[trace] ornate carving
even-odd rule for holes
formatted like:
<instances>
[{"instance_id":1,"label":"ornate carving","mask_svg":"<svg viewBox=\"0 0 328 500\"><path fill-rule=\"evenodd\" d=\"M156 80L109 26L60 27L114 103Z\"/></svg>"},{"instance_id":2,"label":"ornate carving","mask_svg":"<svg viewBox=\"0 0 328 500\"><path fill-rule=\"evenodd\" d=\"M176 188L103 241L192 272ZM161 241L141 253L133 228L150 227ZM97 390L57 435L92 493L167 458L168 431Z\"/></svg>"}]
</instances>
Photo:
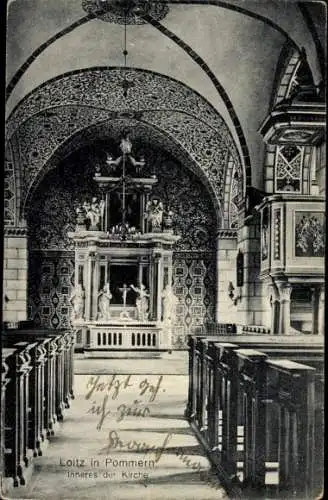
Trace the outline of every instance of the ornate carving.
<instances>
[{"instance_id":1,"label":"ornate carving","mask_svg":"<svg viewBox=\"0 0 328 500\"><path fill-rule=\"evenodd\" d=\"M325 243L324 214L321 212L295 212L295 257L324 257Z\"/></svg>"},{"instance_id":2,"label":"ornate carving","mask_svg":"<svg viewBox=\"0 0 328 500\"><path fill-rule=\"evenodd\" d=\"M147 14L151 16L158 21L160 21L167 15L169 8L165 0L161 0L160 2L145 0L82 0L82 8L89 14L93 14L103 21L111 23L119 24L138 25L146 23L141 16Z\"/></svg>"},{"instance_id":3,"label":"ornate carving","mask_svg":"<svg viewBox=\"0 0 328 500\"><path fill-rule=\"evenodd\" d=\"M217 236L218 239L228 238L235 239L237 238L237 231L233 229L222 229L218 231Z\"/></svg>"},{"instance_id":4,"label":"ornate carving","mask_svg":"<svg viewBox=\"0 0 328 500\"><path fill-rule=\"evenodd\" d=\"M16 217L16 189L15 182L14 161L12 155L11 145L9 146L6 152L4 172L4 222L5 226L11 226L15 225Z\"/></svg>"},{"instance_id":5,"label":"ornate carving","mask_svg":"<svg viewBox=\"0 0 328 500\"><path fill-rule=\"evenodd\" d=\"M277 147L276 160L276 191L279 192L286 191L301 192L301 178L303 162L303 148L292 145L290 146Z\"/></svg>"},{"instance_id":6,"label":"ornate carving","mask_svg":"<svg viewBox=\"0 0 328 500\"><path fill-rule=\"evenodd\" d=\"M5 227L4 230L4 236L17 237L24 237L28 235L28 229L24 227Z\"/></svg>"},{"instance_id":7,"label":"ornate carving","mask_svg":"<svg viewBox=\"0 0 328 500\"><path fill-rule=\"evenodd\" d=\"M274 209L273 214L273 222L274 240L274 244L273 255L275 260L280 260L281 252L281 209Z\"/></svg>"}]
</instances>

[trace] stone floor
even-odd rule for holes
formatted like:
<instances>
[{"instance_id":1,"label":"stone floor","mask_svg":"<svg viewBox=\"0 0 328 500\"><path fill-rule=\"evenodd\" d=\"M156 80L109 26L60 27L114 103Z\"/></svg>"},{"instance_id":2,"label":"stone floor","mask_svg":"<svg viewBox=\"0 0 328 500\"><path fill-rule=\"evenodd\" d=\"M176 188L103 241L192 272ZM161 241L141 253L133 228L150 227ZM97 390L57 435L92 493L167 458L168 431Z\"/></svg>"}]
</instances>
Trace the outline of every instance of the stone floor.
<instances>
[{"instance_id":1,"label":"stone floor","mask_svg":"<svg viewBox=\"0 0 328 500\"><path fill-rule=\"evenodd\" d=\"M35 470L29 485L15 490L9 494L9 498L32 499L65 499L154 500L216 500L228 498L210 469L209 464L183 416L186 403L188 381L186 375L173 375L159 374L145 375L132 373L132 375L76 375L75 380L76 397L66 415L65 421L58 425L58 429L43 457L36 459ZM141 372L141 359L136 364Z\"/></svg>"},{"instance_id":2,"label":"stone floor","mask_svg":"<svg viewBox=\"0 0 328 500\"><path fill-rule=\"evenodd\" d=\"M161 358L155 357L150 357L149 352L147 353L147 359L143 359L139 357L131 358L100 358L98 353L98 358L89 358L82 355L76 356L74 363L74 370L76 374L86 374L90 373L103 375L108 373L125 374L131 373L136 374L150 373L153 374L188 375L188 351L182 350L178 351L164 352L160 354Z\"/></svg>"}]
</instances>

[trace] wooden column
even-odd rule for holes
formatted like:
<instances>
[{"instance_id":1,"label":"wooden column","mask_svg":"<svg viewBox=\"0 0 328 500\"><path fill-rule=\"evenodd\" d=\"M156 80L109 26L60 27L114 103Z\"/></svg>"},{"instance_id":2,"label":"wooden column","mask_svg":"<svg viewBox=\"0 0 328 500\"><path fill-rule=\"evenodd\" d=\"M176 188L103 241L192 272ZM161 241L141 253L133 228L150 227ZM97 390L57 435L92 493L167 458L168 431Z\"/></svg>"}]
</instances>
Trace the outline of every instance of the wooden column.
<instances>
[{"instance_id":1,"label":"wooden column","mask_svg":"<svg viewBox=\"0 0 328 500\"><path fill-rule=\"evenodd\" d=\"M9 380L6 393L7 397L6 405L5 424L6 431L5 436L5 447L6 451L5 458L5 471L7 476L12 477L14 486L25 485L25 480L24 473L26 465L25 456L26 451L25 446L25 421L28 417L26 407L26 402L25 377L27 366L27 361L22 351L15 349L12 355L7 358L8 372L8 376Z\"/></svg>"},{"instance_id":2,"label":"wooden column","mask_svg":"<svg viewBox=\"0 0 328 500\"><path fill-rule=\"evenodd\" d=\"M188 347L189 365L189 369L188 371L189 375L188 380L188 399L186 408L185 413L186 418L190 419L194 419L196 407L195 408L196 398L195 386L196 380L196 369L195 371L196 363L195 357L196 339L192 336L188 336L188 340L187 343Z\"/></svg>"},{"instance_id":3,"label":"wooden column","mask_svg":"<svg viewBox=\"0 0 328 500\"><path fill-rule=\"evenodd\" d=\"M57 346L55 340L55 338L51 338L50 345L49 343L50 348L49 357L49 374L48 381L50 404L50 419L48 424L50 429L50 435L54 435L54 426L57 421L56 406L56 356Z\"/></svg>"},{"instance_id":4,"label":"wooden column","mask_svg":"<svg viewBox=\"0 0 328 500\"><path fill-rule=\"evenodd\" d=\"M74 392L74 350L75 338L73 333L70 333L70 338L69 359L69 394L71 399L75 399Z\"/></svg>"},{"instance_id":5,"label":"wooden column","mask_svg":"<svg viewBox=\"0 0 328 500\"><path fill-rule=\"evenodd\" d=\"M6 475L6 466L5 462L6 446L6 441L8 441L8 429L6 429L6 400L8 404L10 404L6 397L7 386L10 382L9 373L9 368L7 364L7 358L13 353L13 349L2 349L2 359L1 382L1 422L0 445L1 446L0 453L0 476L1 484L4 485L4 478Z\"/></svg>"},{"instance_id":6,"label":"wooden column","mask_svg":"<svg viewBox=\"0 0 328 500\"><path fill-rule=\"evenodd\" d=\"M53 402L53 370L52 366L54 353L54 349L52 340L51 336L45 340L43 345L46 351L45 359L44 374L44 391L45 395L44 402L44 426L46 433L46 438L54 434L54 429L53 429L55 421L54 419Z\"/></svg>"},{"instance_id":7,"label":"wooden column","mask_svg":"<svg viewBox=\"0 0 328 500\"><path fill-rule=\"evenodd\" d=\"M56 345L55 358L55 411L58 422L63 420L64 406L64 400L63 381L64 375L63 362L64 344L63 340L61 336L57 336L54 341Z\"/></svg>"},{"instance_id":8,"label":"wooden column","mask_svg":"<svg viewBox=\"0 0 328 500\"><path fill-rule=\"evenodd\" d=\"M219 350L216 343L210 341L208 350L209 378L207 412L207 438L210 449L212 452L217 453L219 448L219 421L220 399L221 373L218 368L219 358Z\"/></svg>"}]
</instances>

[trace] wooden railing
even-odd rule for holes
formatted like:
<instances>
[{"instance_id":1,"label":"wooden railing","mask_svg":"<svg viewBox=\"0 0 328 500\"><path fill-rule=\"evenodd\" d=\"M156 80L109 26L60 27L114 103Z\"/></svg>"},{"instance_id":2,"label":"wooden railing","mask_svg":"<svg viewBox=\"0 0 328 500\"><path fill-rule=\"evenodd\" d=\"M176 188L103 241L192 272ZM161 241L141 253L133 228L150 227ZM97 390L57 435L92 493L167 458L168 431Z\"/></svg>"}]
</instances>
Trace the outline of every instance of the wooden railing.
<instances>
[{"instance_id":1,"label":"wooden railing","mask_svg":"<svg viewBox=\"0 0 328 500\"><path fill-rule=\"evenodd\" d=\"M2 336L2 378L1 447L1 470L2 482L7 481L11 478L13 486L25 485L26 480L25 473L33 458L41 455L49 437L55 433L55 423L63 419L65 409L69 407L70 401L74 397L73 390L73 369L74 335L70 332L60 333L47 330L34 330L17 330L4 332Z\"/></svg>"},{"instance_id":2,"label":"wooden railing","mask_svg":"<svg viewBox=\"0 0 328 500\"><path fill-rule=\"evenodd\" d=\"M258 496L264 498L268 497L313 499L320 494L323 476L323 347L307 340L300 347L300 339L291 339L280 344L277 336L271 344L266 335L251 342L246 338L229 336L221 342L216 342L213 337L199 336L189 336L189 388L186 415L205 450L220 479L232 498L237 498Z\"/></svg>"}]
</instances>

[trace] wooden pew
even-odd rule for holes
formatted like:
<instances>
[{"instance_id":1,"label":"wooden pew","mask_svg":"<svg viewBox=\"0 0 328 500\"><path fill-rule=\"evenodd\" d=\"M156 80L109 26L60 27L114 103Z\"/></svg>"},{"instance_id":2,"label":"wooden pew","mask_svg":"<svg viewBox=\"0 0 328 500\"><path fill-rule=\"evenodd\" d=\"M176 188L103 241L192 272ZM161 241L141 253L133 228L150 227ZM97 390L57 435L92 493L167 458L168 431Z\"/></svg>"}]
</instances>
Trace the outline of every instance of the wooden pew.
<instances>
[{"instance_id":1,"label":"wooden pew","mask_svg":"<svg viewBox=\"0 0 328 500\"><path fill-rule=\"evenodd\" d=\"M5 409L2 413L3 441L1 461L1 473L4 478L12 477L14 486L24 485L26 480L25 472L32 459L42 454L43 444L48 442L46 438L54 434L55 421L63 419L64 409L69 407L69 400L73 398L73 368L72 363L74 348L74 334L67 332L62 333L36 330L18 330L4 332L2 342L4 347L2 355L3 376L2 385L2 399Z\"/></svg>"},{"instance_id":2,"label":"wooden pew","mask_svg":"<svg viewBox=\"0 0 328 500\"><path fill-rule=\"evenodd\" d=\"M236 498L249 489L253 492L272 489L268 483L269 479L275 476L275 487L286 499L290 493L282 485L284 481L277 473L281 458L277 451L281 449L280 422L280 407L277 399L272 396L272 369L269 370L269 363L281 363L285 370L288 364L306 372L313 372L314 395L313 416L315 427L319 431L313 434L317 452L314 457L313 451L308 450L312 457L302 456L302 463L307 460L314 463L312 470L315 484L319 484L318 494L323 475L322 445L318 437L323 428L323 341L311 342L309 338L301 340L301 350L299 338L282 343L276 338L269 341L265 338L248 339L237 337L244 348L240 350L240 345L229 342L215 342L212 336L189 337L189 359L190 375L186 415L199 439L219 473L221 479ZM313 485L308 477L298 471L298 477L302 477L303 485L291 486L292 491L310 491ZM300 361L305 361L312 366L301 367ZM260 353L255 349L257 340L262 349ZM275 466L276 470L272 474L268 468ZM302 409L307 413L311 412L307 406ZM304 392L309 387L305 383ZM242 474L239 468L242 464ZM232 341L230 336L226 340Z\"/></svg>"}]
</instances>

